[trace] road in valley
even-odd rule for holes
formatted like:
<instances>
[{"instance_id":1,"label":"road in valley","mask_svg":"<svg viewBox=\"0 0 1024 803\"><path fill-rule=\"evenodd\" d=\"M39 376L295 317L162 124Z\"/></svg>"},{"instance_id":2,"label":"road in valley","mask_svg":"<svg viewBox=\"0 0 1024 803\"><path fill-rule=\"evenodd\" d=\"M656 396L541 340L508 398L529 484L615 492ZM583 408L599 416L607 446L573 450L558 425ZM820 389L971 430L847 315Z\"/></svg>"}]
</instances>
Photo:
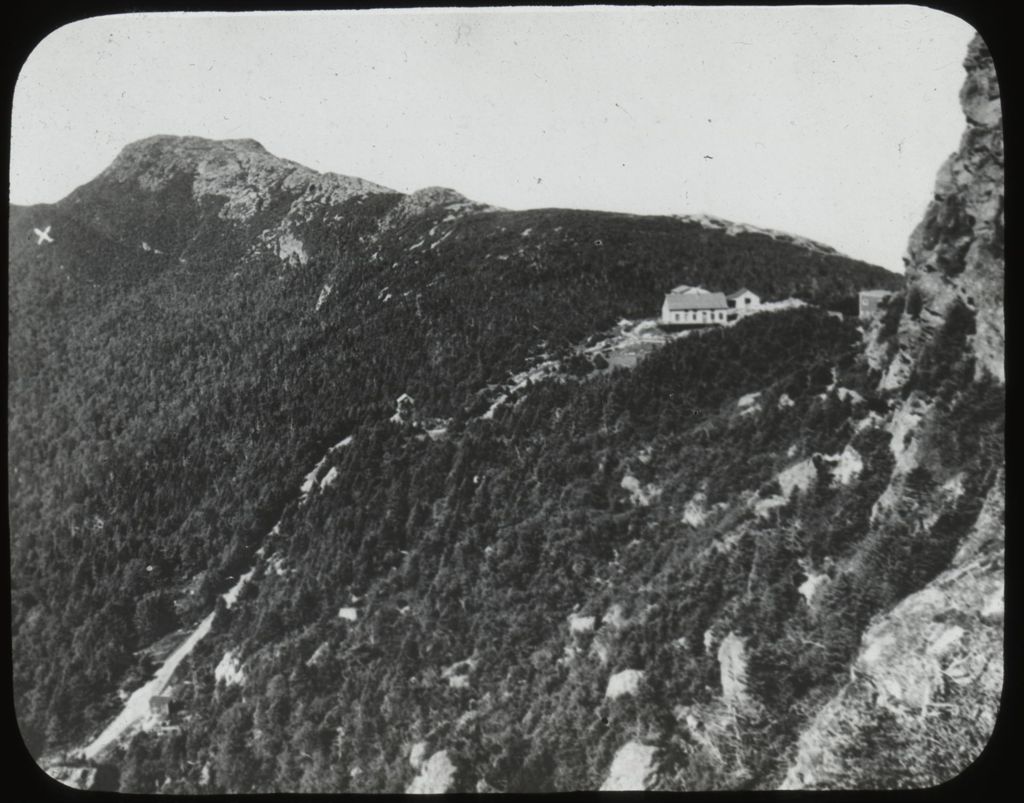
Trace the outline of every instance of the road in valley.
<instances>
[{"instance_id":1,"label":"road in valley","mask_svg":"<svg viewBox=\"0 0 1024 803\"><path fill-rule=\"evenodd\" d=\"M121 712L82 752L86 759L94 759L106 748L145 723L150 713L151 700L165 691L180 664L210 631L215 615L212 611L168 657L151 680L135 691L128 697ZM229 608L235 602L243 586L252 577L253 569L239 578L236 584L222 596Z\"/></svg>"}]
</instances>

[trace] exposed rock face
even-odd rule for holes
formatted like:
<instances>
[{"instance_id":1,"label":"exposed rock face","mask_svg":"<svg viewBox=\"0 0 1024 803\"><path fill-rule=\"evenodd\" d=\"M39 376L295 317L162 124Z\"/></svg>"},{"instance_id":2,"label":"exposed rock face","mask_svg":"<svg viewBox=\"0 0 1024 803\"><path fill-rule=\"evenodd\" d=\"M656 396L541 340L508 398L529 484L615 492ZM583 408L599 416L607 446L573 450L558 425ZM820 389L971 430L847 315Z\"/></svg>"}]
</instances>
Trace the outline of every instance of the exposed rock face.
<instances>
[{"instance_id":1,"label":"exposed rock face","mask_svg":"<svg viewBox=\"0 0 1024 803\"><path fill-rule=\"evenodd\" d=\"M192 191L196 200L213 199L223 202L218 216L230 219L246 218L268 205L277 191L336 203L354 195L392 191L360 178L318 172L294 162L273 156L254 140L234 140L214 141L196 137L155 136L126 146L102 176L120 182L135 182L143 189L154 191L162 189L183 173L192 178Z\"/></svg>"},{"instance_id":2,"label":"exposed rock face","mask_svg":"<svg viewBox=\"0 0 1024 803\"><path fill-rule=\"evenodd\" d=\"M303 266L312 258L309 239L311 225L340 219L340 205L387 193L397 201L400 194L365 179L317 171L273 155L253 140L212 140L196 137L156 136L128 144L104 172L57 204L62 210L116 242L145 242L147 250L177 256L183 262L207 256L212 249L222 257L239 258L254 252L268 253L290 265Z\"/></svg>"},{"instance_id":3,"label":"exposed rock face","mask_svg":"<svg viewBox=\"0 0 1024 803\"><path fill-rule=\"evenodd\" d=\"M411 766L415 769L420 769L425 757L427 747L427 743L424 741L418 741L411 746L409 753L409 761Z\"/></svg>"},{"instance_id":4,"label":"exposed rock face","mask_svg":"<svg viewBox=\"0 0 1024 803\"><path fill-rule=\"evenodd\" d=\"M452 791L456 768L446 751L442 750L433 754L427 761L420 766L420 772L408 786L406 790L406 794L442 794Z\"/></svg>"},{"instance_id":5,"label":"exposed rock face","mask_svg":"<svg viewBox=\"0 0 1024 803\"><path fill-rule=\"evenodd\" d=\"M728 235L754 234L765 235L780 241L796 243L823 254L833 254L837 253L833 247L801 236L779 231L731 221L710 214L703 213L697 214L675 215L678 219L685 222L696 223L706 228L724 230Z\"/></svg>"},{"instance_id":6,"label":"exposed rock face","mask_svg":"<svg viewBox=\"0 0 1024 803\"><path fill-rule=\"evenodd\" d=\"M707 500L706 495L699 491L693 495L684 508L682 519L684 523L694 528L698 528L704 526L708 513L706 505Z\"/></svg>"},{"instance_id":7,"label":"exposed rock face","mask_svg":"<svg viewBox=\"0 0 1024 803\"><path fill-rule=\"evenodd\" d=\"M245 681L245 673L238 658L232 651L227 651L215 669L215 681L223 681L227 685L242 685Z\"/></svg>"},{"instance_id":8,"label":"exposed rock face","mask_svg":"<svg viewBox=\"0 0 1024 803\"><path fill-rule=\"evenodd\" d=\"M920 424L929 411L929 403L919 394L913 392L894 414L887 428L891 435L890 448L896 464L896 469L902 473L906 473L916 467L919 445L914 436Z\"/></svg>"},{"instance_id":9,"label":"exposed rock face","mask_svg":"<svg viewBox=\"0 0 1024 803\"><path fill-rule=\"evenodd\" d=\"M1003 680L1003 580L1005 481L1000 470L975 521L944 572L873 620L863 634L849 682L820 710L801 735L795 760L790 764L781 788L893 788L936 784L957 774L976 758L992 733ZM964 346L975 359L975 380L987 374L1004 382L1003 249L1003 158L999 92L991 56L979 36L970 43L965 63L967 78L960 95L967 126L959 148L940 169L933 200L908 244L906 300L892 350L880 335L882 327L877 319L868 329L866 354L872 367L882 371L881 391L900 390L911 379L924 351L939 337L955 306L961 304L974 313L975 333ZM894 408L886 424L894 463L892 481L872 508L872 526L896 509L907 491L905 477L930 458L920 434L939 412L942 405L925 390L915 389ZM965 493L961 474L956 474L940 490L953 500ZM935 519L922 510L922 522Z\"/></svg>"},{"instance_id":10,"label":"exposed rock face","mask_svg":"<svg viewBox=\"0 0 1024 803\"><path fill-rule=\"evenodd\" d=\"M615 594L624 604L613 604L599 621L597 615L569 615L567 624L550 616L559 634L542 650L538 649L531 660L535 674L549 682L555 679L550 668L559 651L557 638L569 641L564 665L569 689L594 688L595 681L622 666L626 657L618 651L636 634L636 638L649 638L652 634L665 639L685 631L693 645L687 649L685 637L676 641L682 648L679 661L673 665L685 671L698 659L701 675L714 656L719 662L722 695L685 710L680 705L679 726L659 733L661 718L645 730L643 720L631 721L632 710L647 710L651 706L635 706L629 698L643 689L644 669L629 669L610 676L605 697L618 700L607 707L616 714L615 726L623 722L630 733L611 733L603 743L617 746L630 739L617 753L608 772L604 789L637 789L649 784L655 749L670 740L694 760L687 762L677 782L697 788L710 776L719 785L741 786L764 782L764 774L752 779L748 768L749 748L762 722L748 712L757 702L762 661L752 661L748 670L747 648L742 638L727 630L732 623L738 628L747 624L738 618L747 610L731 604L736 600L724 600L725 612L712 612L718 597L699 618L687 619L687 630L679 631L673 618L680 609L670 605L665 619L656 619L659 597L672 601L675 578L665 574L665 586L652 582L661 578L653 573L650 584L641 586L639 574L633 589L625 583L612 584L608 591L581 598L579 611L598 611L608 600L607 594ZM875 622L868 631L856 667L858 680L852 681L846 696L820 716L820 729L800 744L799 774L794 776L794 785L827 785L842 777L840 771L831 771L829 755L840 755L845 747L832 723L847 724L851 710L860 718L847 728L847 734L855 734L854 747L869 743L870 730L862 724L871 722L877 711L901 717L906 710L918 715L935 709L934 700L946 690L941 684L965 682L987 688L997 688L997 665L987 658L977 668L971 662L974 655L990 656L1002 612L1002 585L994 582L996 573L988 538L982 531L956 565L965 567L960 574L951 573L936 582L936 587L919 593ZM189 199L198 184L203 204L213 210L206 210L204 221L216 224L216 232L231 228L248 215L262 215L267 203L286 201L270 214L253 225L256 230L273 235L280 256L302 263L307 258L314 261L312 269L320 269L315 241L304 228L290 228L293 222L313 209L312 199L325 190L320 183L303 188L292 173L270 163L273 158L252 143L233 144L224 164L204 162L196 168L196 175L186 174L181 189ZM416 778L408 785L408 792L446 792L466 785L461 771L477 769L472 763L481 753L470 736L446 737L449 748L436 753L432 742L421 741L412 746L408 756L395 756L403 762L400 771ZM831 476L833 485L853 484L852 492L860 491L854 484L867 465L874 468L870 450L864 449L864 458L849 444L841 453L830 456L819 453L802 460L813 446L795 441L787 454L790 461L801 460L780 474L779 484L786 494L813 489L814 484ZM494 722L502 712L500 705L485 701L488 694L511 687L511 682L495 687L488 673L475 674L476 659L470 658L447 667L439 675L449 688L441 690L441 700L446 694L456 702L469 701L479 706L481 722L494 712ZM386 202L412 209L418 204L430 211L431 219L417 222L413 239L420 239L415 247L402 242L403 250L420 252L440 242L439 238L429 245L428 226L432 231L469 202L444 192L431 190L408 196L400 202L397 197L373 199L386 209ZM911 395L897 417L888 422L877 417L877 424L891 423L891 445L898 470L905 472L913 465L919 448L914 436L927 412L923 400L918 410L918 397ZM171 173L163 171L157 158L135 185L140 194L166 191L176 180ZM694 494L682 515L693 528L705 526L708 515L718 519L718 504L709 507L704 491ZM639 479L628 474L623 486L638 504L652 506L651 514L661 514L657 504L657 486L641 484ZM322 478L326 455L302 484L303 501L309 494L312 506L317 503L315 488L329 485L335 476L336 466ZM449 726L459 712L446 701L438 716L423 716L431 724L429 732L422 721L409 729L413 733L431 732L430 739L441 739L431 730L440 723ZM227 683L240 683L246 678L241 665L234 653L226 653L216 675ZM738 524L723 524L722 554L734 549L735 539L749 533L746 518ZM826 575L804 567L808 579L798 590L810 605ZM304 291L310 293L322 285L318 307L327 301L334 278L311 275ZM771 511L786 503L785 495L758 499L753 503L756 514L771 517ZM700 564L710 569L708 589L717 585L742 586L710 562ZM359 773L381 784L383 762L367 762L353 770L353 778ZM414 421L415 411L410 398L404 395L397 403L396 421ZM360 621L372 611L347 605L338 610L338 618L352 622ZM345 661L342 655L332 655L326 641L310 660L314 666L321 658ZM466 723L479 714L474 710L465 711L454 724L455 731L464 727L467 734L473 733ZM273 183L281 176L280 184L303 193L299 198L278 195ZM1000 526L997 501L992 501L987 518L993 528ZM339 730L335 755L355 744ZM653 665L646 669L655 691L661 679L659 666ZM261 661L258 652L246 653L251 673L256 673ZM357 635L372 628L342 628L345 637L358 642ZM522 695L531 704L531 709L540 710L542 706L532 706L534 700L545 701L528 688ZM347 301L352 288L344 283L337 283L340 299ZM760 406L752 393L741 409L755 411ZM574 660L588 644L595 661ZM767 527L760 528L765 542L782 531ZM753 487L742 490L743 505L758 493ZM959 617L961 610L979 611L975 617L963 622ZM941 317L925 314L922 319L938 327ZM537 229L526 228L520 236L538 239ZM376 298L382 303L392 296L386 286ZM386 783L393 784L397 769L387 768ZM665 750L665 767L672 767L673 753ZM656 462L642 476L656 476ZM490 649L494 641L489 632L483 649ZM925 325L907 318L908 333L911 327ZM703 640L702 653L699 632L710 623ZM699 533L692 540L699 544L708 533ZM646 458L638 457L639 463L651 464L650 452ZM396 276L407 266L396 261ZM402 293L396 283L394 307ZM811 700L807 706L821 704L820 696ZM371 227L367 225L368 239L374 244ZM379 261L382 267L392 261L387 250L388 259ZM301 302L313 306L311 294ZM783 404L779 398L781 408L795 406L793 401ZM663 500L674 518L679 514ZM719 544L714 542L708 550L718 552ZM298 555L294 562L300 572L302 563ZM752 639L751 651L762 646ZM404 615L410 610L408 604L399 611ZM158 242L146 232L147 242ZM448 695L448 689L466 692ZM455 658L442 650L437 655ZM663 496L674 501L675 497L667 492ZM230 177L244 175L245 182ZM507 710L516 711L517 700ZM519 239L521 227L516 227L515 236ZM803 405L806 399L794 390ZM260 690L251 688L247 691L258 695ZM966 674L955 674L966 666ZM387 681L393 689L401 685ZM403 412L403 398L409 407ZM748 692L748 671L752 689ZM741 566L738 560L727 565ZM373 217L372 226L381 218ZM352 439L349 435L339 446ZM367 749L364 741L358 749ZM666 489L677 487L664 483ZM869 738L859 738L865 731ZM629 656L630 666L636 658ZM480 475L474 475L475 486Z\"/></svg>"},{"instance_id":11,"label":"exposed rock face","mask_svg":"<svg viewBox=\"0 0 1024 803\"><path fill-rule=\"evenodd\" d=\"M644 676L643 671L634 669L627 669L612 675L609 679L606 690L605 697L609 699L615 699L622 696L635 695L639 689Z\"/></svg>"},{"instance_id":12,"label":"exposed rock face","mask_svg":"<svg viewBox=\"0 0 1024 803\"><path fill-rule=\"evenodd\" d=\"M917 779L935 771L929 764L936 745L949 764L942 769L952 778L977 756L993 729L1003 682L1003 559L1005 490L1001 480L990 490L978 521L948 570L873 623L862 637L860 652L852 668L850 682L822 708L799 740L798 752L780 788L789 789L919 785ZM865 761L863 747L879 729L890 729L900 737L899 767L886 766L884 756Z\"/></svg>"},{"instance_id":13,"label":"exposed rock face","mask_svg":"<svg viewBox=\"0 0 1024 803\"><path fill-rule=\"evenodd\" d=\"M587 633L591 632L595 629L596 621L596 617L592 615L588 616L584 616L579 614L573 613L568 618L569 628L571 633Z\"/></svg>"},{"instance_id":14,"label":"exposed rock face","mask_svg":"<svg viewBox=\"0 0 1024 803\"><path fill-rule=\"evenodd\" d=\"M788 499L796 488L802 492L807 491L817 479L818 471L813 459L808 458L791 466L779 473L777 479L782 490L782 496Z\"/></svg>"},{"instance_id":15,"label":"exposed rock face","mask_svg":"<svg viewBox=\"0 0 1024 803\"><path fill-rule=\"evenodd\" d=\"M599 791L641 791L647 789L647 780L653 768L654 755L656 751L655 747L630 740L617 751L612 763L607 777Z\"/></svg>"},{"instance_id":16,"label":"exposed rock face","mask_svg":"<svg viewBox=\"0 0 1024 803\"><path fill-rule=\"evenodd\" d=\"M629 492L631 502L638 507L647 507L660 496L662 489L653 484L643 484L635 477L627 473L621 480L621 487L625 490Z\"/></svg>"},{"instance_id":17,"label":"exposed rock face","mask_svg":"<svg viewBox=\"0 0 1024 803\"><path fill-rule=\"evenodd\" d=\"M434 186L420 189L412 193L407 197L407 201L410 206L417 206L421 208L427 208L431 206L471 203L469 199L460 193L450 188Z\"/></svg>"},{"instance_id":18,"label":"exposed rock face","mask_svg":"<svg viewBox=\"0 0 1024 803\"><path fill-rule=\"evenodd\" d=\"M392 228L412 217L434 209L446 213L451 216L468 211L482 211L495 210L496 207L474 202L453 189L435 186L420 189L403 197L381 222L381 230Z\"/></svg>"},{"instance_id":19,"label":"exposed rock face","mask_svg":"<svg viewBox=\"0 0 1024 803\"><path fill-rule=\"evenodd\" d=\"M972 345L979 369L1004 380L1004 323L1003 300L1004 260L1004 178L1002 121L999 88L991 55L979 36L975 36L969 47L965 65L967 76L959 97L968 123L958 149L939 170L934 195L923 219L912 234L905 259L908 284L908 306L921 307L914 315L911 308L903 314L899 329L900 351L888 368L885 387L899 387L908 377L907 365L947 317L950 309L959 300L975 313L976 332Z\"/></svg>"},{"instance_id":20,"label":"exposed rock face","mask_svg":"<svg viewBox=\"0 0 1024 803\"><path fill-rule=\"evenodd\" d=\"M833 484L847 485L857 478L863 470L863 461L860 454L851 446L847 445L835 461L832 471L833 475Z\"/></svg>"},{"instance_id":21,"label":"exposed rock face","mask_svg":"<svg viewBox=\"0 0 1024 803\"><path fill-rule=\"evenodd\" d=\"M804 598L808 606L812 606L816 596L822 587L828 584L830 579L828 574L823 572L815 572L808 566L804 568L805 578L797 590Z\"/></svg>"},{"instance_id":22,"label":"exposed rock face","mask_svg":"<svg viewBox=\"0 0 1024 803\"><path fill-rule=\"evenodd\" d=\"M718 656L722 689L722 697L725 702L732 704L741 704L747 702L747 660L744 640L731 631L722 641L719 647Z\"/></svg>"}]
</instances>

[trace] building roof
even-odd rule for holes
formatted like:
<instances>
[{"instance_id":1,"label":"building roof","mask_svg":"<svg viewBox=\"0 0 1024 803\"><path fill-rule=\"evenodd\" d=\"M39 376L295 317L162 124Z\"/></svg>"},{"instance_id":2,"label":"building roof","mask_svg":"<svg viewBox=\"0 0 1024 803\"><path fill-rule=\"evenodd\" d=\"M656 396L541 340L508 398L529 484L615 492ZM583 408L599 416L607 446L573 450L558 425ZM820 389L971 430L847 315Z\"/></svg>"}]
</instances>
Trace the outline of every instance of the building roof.
<instances>
[{"instance_id":1,"label":"building roof","mask_svg":"<svg viewBox=\"0 0 1024 803\"><path fill-rule=\"evenodd\" d=\"M759 297L757 294L745 287L725 296L729 300L733 300L741 296L746 293Z\"/></svg>"},{"instance_id":2,"label":"building roof","mask_svg":"<svg viewBox=\"0 0 1024 803\"><path fill-rule=\"evenodd\" d=\"M173 705L173 698L162 696L156 696L152 698L151 697L149 705L151 711L163 711L169 713L171 712Z\"/></svg>"},{"instance_id":3,"label":"building roof","mask_svg":"<svg viewBox=\"0 0 1024 803\"><path fill-rule=\"evenodd\" d=\"M670 311L729 309L723 293L719 292L684 293L671 293L666 296L666 302Z\"/></svg>"},{"instance_id":4,"label":"building roof","mask_svg":"<svg viewBox=\"0 0 1024 803\"><path fill-rule=\"evenodd\" d=\"M870 298L883 298L892 294L892 291L884 290L879 290L864 290L860 291L860 296Z\"/></svg>"},{"instance_id":5,"label":"building roof","mask_svg":"<svg viewBox=\"0 0 1024 803\"><path fill-rule=\"evenodd\" d=\"M674 293L683 293L689 290L694 289L689 285L683 284L674 288L669 292Z\"/></svg>"}]
</instances>

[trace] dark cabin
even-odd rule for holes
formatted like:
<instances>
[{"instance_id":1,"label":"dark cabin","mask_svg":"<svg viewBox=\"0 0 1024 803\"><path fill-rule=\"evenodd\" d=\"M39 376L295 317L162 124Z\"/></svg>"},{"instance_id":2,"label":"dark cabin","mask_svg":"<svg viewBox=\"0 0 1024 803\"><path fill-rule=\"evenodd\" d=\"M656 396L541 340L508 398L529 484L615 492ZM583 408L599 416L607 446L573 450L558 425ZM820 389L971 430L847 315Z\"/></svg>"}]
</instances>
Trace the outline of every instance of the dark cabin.
<instances>
[{"instance_id":1,"label":"dark cabin","mask_svg":"<svg viewBox=\"0 0 1024 803\"><path fill-rule=\"evenodd\" d=\"M176 709L175 701L170 696L154 696L150 701L150 712L161 719L167 719L172 716Z\"/></svg>"}]
</instances>

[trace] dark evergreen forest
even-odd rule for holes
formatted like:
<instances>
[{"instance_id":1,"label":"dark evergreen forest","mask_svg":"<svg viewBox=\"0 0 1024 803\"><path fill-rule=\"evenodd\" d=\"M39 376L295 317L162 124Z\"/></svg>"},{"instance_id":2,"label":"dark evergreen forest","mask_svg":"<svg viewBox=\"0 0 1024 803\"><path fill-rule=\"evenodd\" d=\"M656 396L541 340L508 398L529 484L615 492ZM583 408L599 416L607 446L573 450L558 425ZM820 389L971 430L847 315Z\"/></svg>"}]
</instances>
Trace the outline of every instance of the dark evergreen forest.
<instances>
[{"instance_id":1,"label":"dark evergreen forest","mask_svg":"<svg viewBox=\"0 0 1024 803\"><path fill-rule=\"evenodd\" d=\"M937 575L971 522L1000 462L1002 388L971 382L970 313L954 316L913 382L941 399L950 433L913 479L921 506L964 464L971 491L922 532L867 524L893 469L887 434L856 422L895 405L864 362L856 322L825 313L852 309L858 288L900 284L883 270L758 234L730 234L674 219L563 210L508 211L431 207L382 227L402 196L370 194L312 212L302 232L309 260L295 265L251 244L281 209L241 224L192 206L181 187L170 186L159 204L129 203L100 182L56 206L12 209L9 285L9 468L15 699L23 734L34 755L57 754L94 736L155 667L151 645L217 611L212 632L183 664L175 690L184 712L180 734L141 733L117 754L122 789L133 791L398 791L410 780L409 743L444 744L459 766L461 788L509 791L596 788L625 733L657 734L665 778L682 771L672 747L686 741L669 705L708 702L717 692L717 659L700 646L708 627L728 623L749 641L755 710L744 731L747 777L722 779L713 766L685 769L711 785L767 785L810 707L836 688L869 617ZM567 359L576 347L625 318L654 317L666 289L683 282L729 291L745 285L768 299L799 297L818 306L758 316L670 343L629 371ZM480 418L510 377L541 358L564 358L565 371L515 393L490 419ZM778 471L817 454L817 481L761 516L755 502L778 495ZM834 575L818 614L811 616L797 590L810 566ZM837 455L850 443L865 463L856 482L834 483L823 455ZM640 694L611 702L602 696L609 672L644 668ZM570 635L569 613L603 615L616 605L629 625ZM300 497L302 479L331 446L351 434L351 445L331 451L318 478L334 470L333 482ZM214 683L213 668L230 649L245 663L245 685ZM256 574L230 610L217 597L253 566ZM699 495L707 512L700 527L683 522L683 510ZM51 223L57 242L42 249L24 232ZM403 392L414 398L414 413L399 423L390 419ZM468 682L452 683L446 669L467 659ZM622 486L626 476L651 492L649 505ZM736 399L755 392L758 403L744 412ZM359 610L354 622L337 615L348 604Z\"/></svg>"}]
</instances>

